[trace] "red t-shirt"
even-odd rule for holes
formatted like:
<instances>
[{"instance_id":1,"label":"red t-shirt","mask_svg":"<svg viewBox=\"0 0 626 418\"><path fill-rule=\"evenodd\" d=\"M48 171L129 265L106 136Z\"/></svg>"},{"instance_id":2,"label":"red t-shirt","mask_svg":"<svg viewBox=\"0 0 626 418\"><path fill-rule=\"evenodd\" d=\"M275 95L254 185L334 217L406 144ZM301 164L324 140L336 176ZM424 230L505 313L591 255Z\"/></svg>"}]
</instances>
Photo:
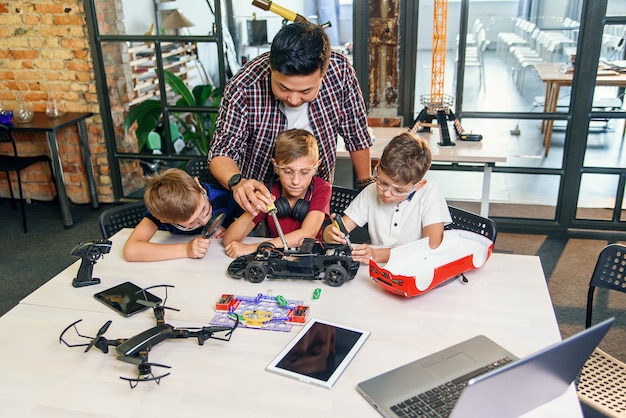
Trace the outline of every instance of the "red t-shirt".
<instances>
[{"instance_id":1,"label":"red t-shirt","mask_svg":"<svg viewBox=\"0 0 626 418\"><path fill-rule=\"evenodd\" d=\"M330 183L315 175L312 179L313 186L312 193L307 192L304 198L309 201L309 212L315 210L323 212L329 218L331 193L332 193ZM273 238L278 237L279 235L273 220L268 214L261 212L255 217L253 221L255 225L265 220L266 222L268 237ZM284 234L300 229L303 222L291 217L284 217L278 218ZM278 200L282 195L282 186L279 181L275 181L272 188L271 192ZM320 228L316 238L321 241L322 230Z\"/></svg>"}]
</instances>

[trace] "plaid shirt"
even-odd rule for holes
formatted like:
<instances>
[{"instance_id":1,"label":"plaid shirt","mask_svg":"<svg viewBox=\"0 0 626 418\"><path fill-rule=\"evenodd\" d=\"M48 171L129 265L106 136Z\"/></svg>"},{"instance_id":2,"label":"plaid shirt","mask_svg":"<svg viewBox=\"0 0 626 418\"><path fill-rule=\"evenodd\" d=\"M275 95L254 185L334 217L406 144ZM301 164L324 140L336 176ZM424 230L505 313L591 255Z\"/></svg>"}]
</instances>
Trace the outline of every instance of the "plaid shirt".
<instances>
[{"instance_id":1,"label":"plaid shirt","mask_svg":"<svg viewBox=\"0 0 626 418\"><path fill-rule=\"evenodd\" d=\"M269 51L252 60L233 76L225 88L219 111L216 130L208 157L209 161L215 156L226 156L232 158L240 167L243 177L255 179L267 183L272 173L271 160L274 153L275 141L279 133L287 128L287 118L279 109L280 102L272 93L270 80ZM343 138L348 152L370 148L373 142L367 130L367 116L363 97L353 68L342 55L332 52L329 65L316 98L309 104L309 117L314 137L317 138L320 152L320 163L318 175L331 183L334 177L337 139L338 135Z\"/></svg>"}]
</instances>

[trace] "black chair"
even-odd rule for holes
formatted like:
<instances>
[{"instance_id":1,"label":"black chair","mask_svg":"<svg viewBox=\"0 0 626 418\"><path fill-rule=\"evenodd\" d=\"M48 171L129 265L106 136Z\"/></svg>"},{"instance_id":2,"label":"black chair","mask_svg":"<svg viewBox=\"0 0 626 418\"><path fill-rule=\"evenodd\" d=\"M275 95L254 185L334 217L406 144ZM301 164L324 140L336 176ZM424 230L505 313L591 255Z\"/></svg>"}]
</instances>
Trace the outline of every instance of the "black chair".
<instances>
[{"instance_id":1,"label":"black chair","mask_svg":"<svg viewBox=\"0 0 626 418\"><path fill-rule=\"evenodd\" d=\"M626 363L611 356L599 348L596 348L584 365L582 369L578 380L577 391L579 399L583 404L609 417L626 417ZM626 246L618 244L612 244L605 247L600 253L588 288L585 327L590 328L592 321L595 288L601 288L626 293Z\"/></svg>"},{"instance_id":2,"label":"black chair","mask_svg":"<svg viewBox=\"0 0 626 418\"><path fill-rule=\"evenodd\" d=\"M207 157L200 157L189 160L186 165L185 170L189 175L193 177L197 177L201 183L214 184L219 184L210 171L207 164Z\"/></svg>"},{"instance_id":3,"label":"black chair","mask_svg":"<svg viewBox=\"0 0 626 418\"><path fill-rule=\"evenodd\" d=\"M15 172L17 177L19 197L21 208L24 232L27 233L27 225L25 205L22 188L21 171L26 168L38 162L47 162L53 177L54 173L52 167L49 155L25 156L19 156L17 150L15 142L8 127L4 125L0 125L0 143L10 144L12 149L12 155L0 155L0 171L4 172L7 180L9 190L15 208L15 198L9 174L11 172ZM56 183L54 183L56 189Z\"/></svg>"},{"instance_id":4,"label":"black chair","mask_svg":"<svg viewBox=\"0 0 626 418\"><path fill-rule=\"evenodd\" d=\"M445 229L459 229L474 232L484 236L495 243L497 232L497 228L495 222L492 220L462 209L451 206L448 207L452 218L452 223L445 226Z\"/></svg>"},{"instance_id":5,"label":"black chair","mask_svg":"<svg viewBox=\"0 0 626 418\"><path fill-rule=\"evenodd\" d=\"M343 215L344 211L360 191L339 186L332 186L332 191L330 203L330 213L333 214L334 213Z\"/></svg>"},{"instance_id":6,"label":"black chair","mask_svg":"<svg viewBox=\"0 0 626 418\"><path fill-rule=\"evenodd\" d=\"M146 207L144 201L131 203L118 206L107 209L100 214L99 223L103 238L108 239L118 231L124 228L134 228L143 218L146 212Z\"/></svg>"},{"instance_id":7,"label":"black chair","mask_svg":"<svg viewBox=\"0 0 626 418\"><path fill-rule=\"evenodd\" d=\"M360 191L339 186L333 185L332 190L330 204L330 214L336 214L343 215L345 210ZM362 227L357 227L350 232L351 241L355 243L367 243L371 241L366 226Z\"/></svg>"}]
</instances>

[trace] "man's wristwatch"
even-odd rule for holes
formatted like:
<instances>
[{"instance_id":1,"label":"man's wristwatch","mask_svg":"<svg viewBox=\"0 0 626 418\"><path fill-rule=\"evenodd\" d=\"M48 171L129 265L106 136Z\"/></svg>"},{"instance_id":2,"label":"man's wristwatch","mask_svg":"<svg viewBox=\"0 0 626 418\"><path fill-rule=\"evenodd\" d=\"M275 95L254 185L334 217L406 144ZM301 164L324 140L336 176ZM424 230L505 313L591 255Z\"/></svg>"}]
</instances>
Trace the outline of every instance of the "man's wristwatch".
<instances>
[{"instance_id":1,"label":"man's wristwatch","mask_svg":"<svg viewBox=\"0 0 626 418\"><path fill-rule=\"evenodd\" d=\"M232 176L231 176L227 183L228 187L228 189L232 191L233 187L240 183L242 179L242 175L239 173Z\"/></svg>"}]
</instances>

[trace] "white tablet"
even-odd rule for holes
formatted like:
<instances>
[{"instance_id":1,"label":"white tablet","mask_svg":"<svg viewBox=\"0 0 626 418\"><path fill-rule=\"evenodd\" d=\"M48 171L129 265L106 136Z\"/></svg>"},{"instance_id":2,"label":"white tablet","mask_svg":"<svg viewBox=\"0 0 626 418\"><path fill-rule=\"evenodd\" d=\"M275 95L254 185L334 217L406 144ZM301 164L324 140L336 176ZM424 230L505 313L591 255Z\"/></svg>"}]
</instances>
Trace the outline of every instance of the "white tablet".
<instances>
[{"instance_id":1,"label":"white tablet","mask_svg":"<svg viewBox=\"0 0 626 418\"><path fill-rule=\"evenodd\" d=\"M370 332L317 319L311 319L296 336L274 359L265 370L320 386L330 389L349 364L369 336Z\"/></svg>"}]
</instances>

